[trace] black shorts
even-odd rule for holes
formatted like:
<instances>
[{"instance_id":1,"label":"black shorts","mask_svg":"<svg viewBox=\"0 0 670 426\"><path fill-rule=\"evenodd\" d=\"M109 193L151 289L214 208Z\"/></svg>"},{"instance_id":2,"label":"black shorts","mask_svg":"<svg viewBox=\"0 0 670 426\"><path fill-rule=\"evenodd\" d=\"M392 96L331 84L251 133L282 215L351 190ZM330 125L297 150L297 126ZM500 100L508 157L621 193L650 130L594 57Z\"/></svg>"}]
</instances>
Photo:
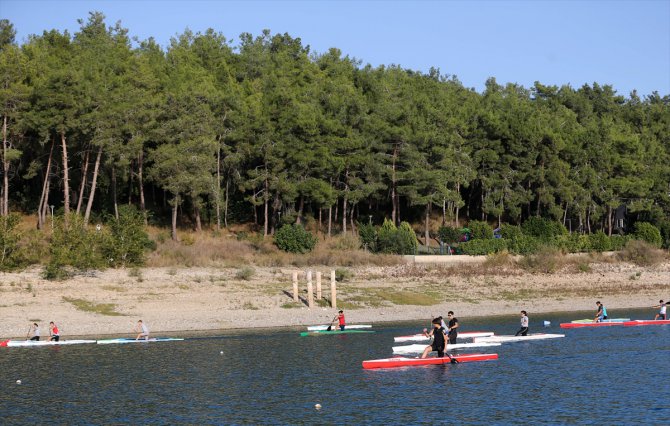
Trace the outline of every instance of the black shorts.
<instances>
[{"instance_id":1,"label":"black shorts","mask_svg":"<svg viewBox=\"0 0 670 426\"><path fill-rule=\"evenodd\" d=\"M448 343L451 344L456 344L458 332L450 332L447 337L448 337Z\"/></svg>"},{"instance_id":2,"label":"black shorts","mask_svg":"<svg viewBox=\"0 0 670 426\"><path fill-rule=\"evenodd\" d=\"M35 336L30 339L32 341L38 341L40 340L40 336Z\"/></svg>"},{"instance_id":3,"label":"black shorts","mask_svg":"<svg viewBox=\"0 0 670 426\"><path fill-rule=\"evenodd\" d=\"M659 320L667 320L667 318L666 314L659 314Z\"/></svg>"},{"instance_id":4,"label":"black shorts","mask_svg":"<svg viewBox=\"0 0 670 426\"><path fill-rule=\"evenodd\" d=\"M438 357L444 357L444 347L439 347L434 344L432 345L431 346L433 351L436 351L438 355Z\"/></svg>"},{"instance_id":5,"label":"black shorts","mask_svg":"<svg viewBox=\"0 0 670 426\"><path fill-rule=\"evenodd\" d=\"M59 337L61 336L58 335L53 335L50 340L53 341L59 342L57 341L59 341Z\"/></svg>"}]
</instances>

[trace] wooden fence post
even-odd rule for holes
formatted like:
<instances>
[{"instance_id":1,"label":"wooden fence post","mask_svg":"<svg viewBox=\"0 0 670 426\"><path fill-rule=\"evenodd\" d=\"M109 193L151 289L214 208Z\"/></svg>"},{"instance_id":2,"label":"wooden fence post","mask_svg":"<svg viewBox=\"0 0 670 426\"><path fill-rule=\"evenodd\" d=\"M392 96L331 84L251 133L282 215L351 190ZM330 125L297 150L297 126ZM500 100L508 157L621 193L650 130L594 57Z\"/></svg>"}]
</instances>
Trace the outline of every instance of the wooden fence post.
<instances>
[{"instance_id":1,"label":"wooden fence post","mask_svg":"<svg viewBox=\"0 0 670 426\"><path fill-rule=\"evenodd\" d=\"M313 308L314 301L313 298L313 290L312 275L312 271L307 271L307 278L308 304L308 308Z\"/></svg>"},{"instance_id":2,"label":"wooden fence post","mask_svg":"<svg viewBox=\"0 0 670 426\"><path fill-rule=\"evenodd\" d=\"M321 283L322 274L319 270L316 273L316 299L321 301L322 297L322 281Z\"/></svg>"},{"instance_id":3,"label":"wooden fence post","mask_svg":"<svg viewBox=\"0 0 670 426\"><path fill-rule=\"evenodd\" d=\"M336 295L336 286L335 271L331 269L331 307L335 309L337 308Z\"/></svg>"},{"instance_id":4,"label":"wooden fence post","mask_svg":"<svg viewBox=\"0 0 670 426\"><path fill-rule=\"evenodd\" d=\"M298 274L297 272L293 272L292 276L293 290L293 298L294 302L299 302L298 285Z\"/></svg>"}]
</instances>

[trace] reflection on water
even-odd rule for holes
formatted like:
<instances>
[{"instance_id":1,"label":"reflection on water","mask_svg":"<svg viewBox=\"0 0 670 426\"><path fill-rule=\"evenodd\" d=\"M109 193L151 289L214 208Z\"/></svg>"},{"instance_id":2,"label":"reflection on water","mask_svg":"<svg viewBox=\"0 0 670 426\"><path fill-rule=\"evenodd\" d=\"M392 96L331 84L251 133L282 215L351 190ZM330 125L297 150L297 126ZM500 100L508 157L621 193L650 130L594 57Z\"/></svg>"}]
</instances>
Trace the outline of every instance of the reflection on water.
<instances>
[{"instance_id":1,"label":"reflection on water","mask_svg":"<svg viewBox=\"0 0 670 426\"><path fill-rule=\"evenodd\" d=\"M370 371L361 369L361 360L390 357L393 336L409 334L426 326L415 322L378 326L376 334L311 337L299 337L296 330L262 331L173 342L132 345L91 345L33 348L0 348L0 411L3 424L416 424L420 423L489 424L665 424L670 412L670 388L667 377L670 355L670 326L565 330L565 339L504 344L500 347L480 348L500 353L499 361ZM490 330L502 335L515 332L519 323L516 316L469 320L460 314L463 330ZM540 320L551 319L553 326L547 331L560 332L557 324L584 315L575 314L535 317L533 332L543 331ZM630 311L626 315L639 319L648 313ZM315 411L314 404L320 403L323 408Z\"/></svg>"}]
</instances>

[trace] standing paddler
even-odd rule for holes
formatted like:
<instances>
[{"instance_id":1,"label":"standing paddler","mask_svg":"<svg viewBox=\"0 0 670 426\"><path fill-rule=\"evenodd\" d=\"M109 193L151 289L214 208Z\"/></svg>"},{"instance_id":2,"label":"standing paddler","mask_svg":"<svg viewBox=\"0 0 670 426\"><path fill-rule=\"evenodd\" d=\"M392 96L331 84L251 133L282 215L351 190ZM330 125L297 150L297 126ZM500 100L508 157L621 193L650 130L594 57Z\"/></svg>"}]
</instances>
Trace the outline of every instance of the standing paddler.
<instances>
[{"instance_id":1,"label":"standing paddler","mask_svg":"<svg viewBox=\"0 0 670 426\"><path fill-rule=\"evenodd\" d=\"M520 323L521 327L514 336L527 336L527 334L529 330L529 321L526 310L522 310L521 313L521 318Z\"/></svg>"},{"instance_id":2,"label":"standing paddler","mask_svg":"<svg viewBox=\"0 0 670 426\"><path fill-rule=\"evenodd\" d=\"M458 319L454 317L454 311L449 311L447 316L449 320L447 327L448 337L448 344L455 344L457 339L458 334L458 330L457 330L459 326Z\"/></svg>"},{"instance_id":3,"label":"standing paddler","mask_svg":"<svg viewBox=\"0 0 670 426\"><path fill-rule=\"evenodd\" d=\"M426 346L420 358L426 358L428 354L432 351L437 351L438 357L443 357L446 350L446 330L442 327L440 318L436 318L432 320L432 324L433 328L428 333L427 328L423 330L425 336L429 338L433 337L433 341L431 345Z\"/></svg>"},{"instance_id":4,"label":"standing paddler","mask_svg":"<svg viewBox=\"0 0 670 426\"><path fill-rule=\"evenodd\" d=\"M664 300L660 300L658 305L652 306L655 308L660 308L659 312L655 316L654 320L667 320L666 308L666 304Z\"/></svg>"}]
</instances>

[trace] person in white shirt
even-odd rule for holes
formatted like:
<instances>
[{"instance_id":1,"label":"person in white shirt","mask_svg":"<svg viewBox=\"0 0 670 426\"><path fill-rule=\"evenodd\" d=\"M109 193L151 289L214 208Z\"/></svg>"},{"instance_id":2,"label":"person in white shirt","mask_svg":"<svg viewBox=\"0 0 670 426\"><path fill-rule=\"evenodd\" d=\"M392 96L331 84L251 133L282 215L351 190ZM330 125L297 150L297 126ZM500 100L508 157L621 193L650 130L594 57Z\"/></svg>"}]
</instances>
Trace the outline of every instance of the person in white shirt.
<instances>
[{"instance_id":1,"label":"person in white shirt","mask_svg":"<svg viewBox=\"0 0 670 426\"><path fill-rule=\"evenodd\" d=\"M655 316L654 320L665 320L667 319L666 310L666 304L663 300L659 300L659 305L652 306L655 308L660 308L659 312Z\"/></svg>"},{"instance_id":2,"label":"person in white shirt","mask_svg":"<svg viewBox=\"0 0 670 426\"><path fill-rule=\"evenodd\" d=\"M525 310L521 310L521 319L520 321L521 327L517 333L516 332L515 336L526 336L528 332L529 328L529 319Z\"/></svg>"},{"instance_id":3,"label":"person in white shirt","mask_svg":"<svg viewBox=\"0 0 670 426\"><path fill-rule=\"evenodd\" d=\"M144 324L142 320L138 320L138 322L135 328L135 331L139 333L138 334L135 340L139 340L141 338L145 340L149 340L149 331L148 327Z\"/></svg>"}]
</instances>

